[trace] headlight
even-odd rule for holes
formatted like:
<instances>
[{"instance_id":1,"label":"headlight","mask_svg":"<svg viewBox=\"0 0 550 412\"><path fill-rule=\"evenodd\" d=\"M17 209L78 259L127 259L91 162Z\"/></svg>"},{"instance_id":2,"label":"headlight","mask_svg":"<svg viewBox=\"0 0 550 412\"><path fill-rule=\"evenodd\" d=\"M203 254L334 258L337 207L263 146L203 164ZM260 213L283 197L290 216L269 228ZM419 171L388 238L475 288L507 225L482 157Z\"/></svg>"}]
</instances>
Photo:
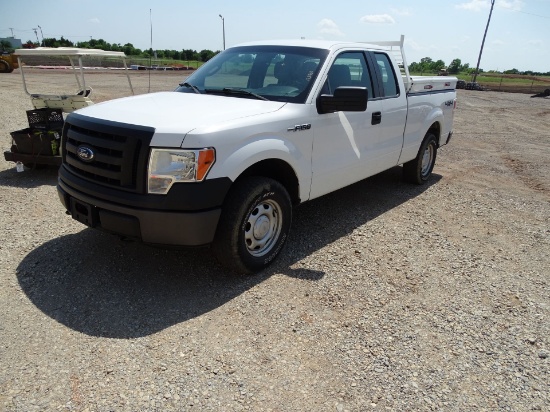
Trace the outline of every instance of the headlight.
<instances>
[{"instance_id":1,"label":"headlight","mask_svg":"<svg viewBox=\"0 0 550 412\"><path fill-rule=\"evenodd\" d=\"M193 182L202 181L206 176L211 167L215 161L215 150L210 148L195 150L166 149L152 148L150 156L148 170L148 193L153 194L166 194L174 183L181 182Z\"/></svg>"}]
</instances>

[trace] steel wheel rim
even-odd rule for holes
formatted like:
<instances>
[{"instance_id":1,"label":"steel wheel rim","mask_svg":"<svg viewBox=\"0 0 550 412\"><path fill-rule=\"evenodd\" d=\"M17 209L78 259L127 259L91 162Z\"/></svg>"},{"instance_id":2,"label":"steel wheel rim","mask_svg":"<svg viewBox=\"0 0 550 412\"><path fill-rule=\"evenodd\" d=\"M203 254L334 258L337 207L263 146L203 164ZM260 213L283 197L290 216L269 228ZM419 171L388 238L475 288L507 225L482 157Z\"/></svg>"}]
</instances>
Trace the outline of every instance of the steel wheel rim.
<instances>
[{"instance_id":1,"label":"steel wheel rim","mask_svg":"<svg viewBox=\"0 0 550 412\"><path fill-rule=\"evenodd\" d=\"M244 235L245 244L248 251L252 256L259 257L264 256L272 250L277 242L282 229L282 210L278 203L272 200L266 200L258 204L251 212L247 218L245 226Z\"/></svg>"},{"instance_id":2,"label":"steel wheel rim","mask_svg":"<svg viewBox=\"0 0 550 412\"><path fill-rule=\"evenodd\" d=\"M421 174L423 177L427 176L430 172L431 167L433 162L434 153L434 149L433 144L429 144L426 148L423 154L421 168Z\"/></svg>"}]
</instances>

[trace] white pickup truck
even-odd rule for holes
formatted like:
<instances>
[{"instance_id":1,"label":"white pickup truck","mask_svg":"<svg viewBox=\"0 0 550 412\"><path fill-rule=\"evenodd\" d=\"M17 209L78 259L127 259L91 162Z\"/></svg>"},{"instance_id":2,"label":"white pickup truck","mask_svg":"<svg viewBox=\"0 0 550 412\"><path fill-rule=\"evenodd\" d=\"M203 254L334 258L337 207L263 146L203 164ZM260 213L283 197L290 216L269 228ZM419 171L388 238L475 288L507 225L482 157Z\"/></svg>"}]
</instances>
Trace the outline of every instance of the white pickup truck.
<instances>
[{"instance_id":1,"label":"white pickup truck","mask_svg":"<svg viewBox=\"0 0 550 412\"><path fill-rule=\"evenodd\" d=\"M104 102L71 113L66 119L61 146L62 163L59 174L58 191L62 203L73 218L91 227L152 244L171 246L210 246L221 263L239 273L252 273L267 267L280 252L289 234L294 206L336 190L398 165L403 165L404 179L421 185L432 173L438 148L448 143L451 137L456 96L454 77L410 77L404 56L403 37L398 42L354 43L303 40L248 43L230 48L214 57L184 81L175 91L141 95Z\"/></svg>"}]
</instances>

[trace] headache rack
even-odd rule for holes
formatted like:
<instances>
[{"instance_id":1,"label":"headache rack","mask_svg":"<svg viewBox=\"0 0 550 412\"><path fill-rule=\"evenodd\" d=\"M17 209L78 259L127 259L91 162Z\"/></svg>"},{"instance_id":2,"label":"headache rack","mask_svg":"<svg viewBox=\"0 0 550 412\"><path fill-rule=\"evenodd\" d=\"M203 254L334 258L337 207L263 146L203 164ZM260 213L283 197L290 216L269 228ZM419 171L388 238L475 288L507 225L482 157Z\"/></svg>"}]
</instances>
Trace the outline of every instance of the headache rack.
<instances>
[{"instance_id":1,"label":"headache rack","mask_svg":"<svg viewBox=\"0 0 550 412\"><path fill-rule=\"evenodd\" d=\"M401 36L399 41L374 41L364 42L375 46L379 46L384 48L384 50L391 54L397 63L400 69L404 84L405 84L406 92L409 92L412 86L412 81L411 77L409 73L408 66L405 55L404 50L404 35Z\"/></svg>"}]
</instances>

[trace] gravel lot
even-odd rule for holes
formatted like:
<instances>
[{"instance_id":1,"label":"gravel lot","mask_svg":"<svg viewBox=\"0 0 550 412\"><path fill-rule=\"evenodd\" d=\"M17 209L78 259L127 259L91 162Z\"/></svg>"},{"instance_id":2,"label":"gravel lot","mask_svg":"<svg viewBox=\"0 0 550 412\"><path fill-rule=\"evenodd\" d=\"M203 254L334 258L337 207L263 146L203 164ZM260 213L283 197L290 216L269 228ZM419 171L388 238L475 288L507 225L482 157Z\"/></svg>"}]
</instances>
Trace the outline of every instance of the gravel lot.
<instances>
[{"instance_id":1,"label":"gravel lot","mask_svg":"<svg viewBox=\"0 0 550 412\"><path fill-rule=\"evenodd\" d=\"M379 411L511 411L550 410L549 384L550 288L550 99L531 99L528 95L460 90L453 141L439 151L434 178L422 188L401 183L399 167L297 208L291 237L280 259L268 270L250 278L228 275L212 258L208 250L168 251L128 242L84 227L65 215L56 193L56 171L52 169L16 172L13 164L0 159L0 395L0 409L8 411ZM0 75L0 137L4 151L10 147L9 132L26 127L26 110L32 108L17 73ZM87 77L97 102L127 93L120 73L92 73ZM183 77L182 73L153 73L151 90L172 90ZM51 85L70 76L63 72L36 72L30 82L41 80ZM149 89L148 73L132 73L138 94Z\"/></svg>"}]
</instances>

